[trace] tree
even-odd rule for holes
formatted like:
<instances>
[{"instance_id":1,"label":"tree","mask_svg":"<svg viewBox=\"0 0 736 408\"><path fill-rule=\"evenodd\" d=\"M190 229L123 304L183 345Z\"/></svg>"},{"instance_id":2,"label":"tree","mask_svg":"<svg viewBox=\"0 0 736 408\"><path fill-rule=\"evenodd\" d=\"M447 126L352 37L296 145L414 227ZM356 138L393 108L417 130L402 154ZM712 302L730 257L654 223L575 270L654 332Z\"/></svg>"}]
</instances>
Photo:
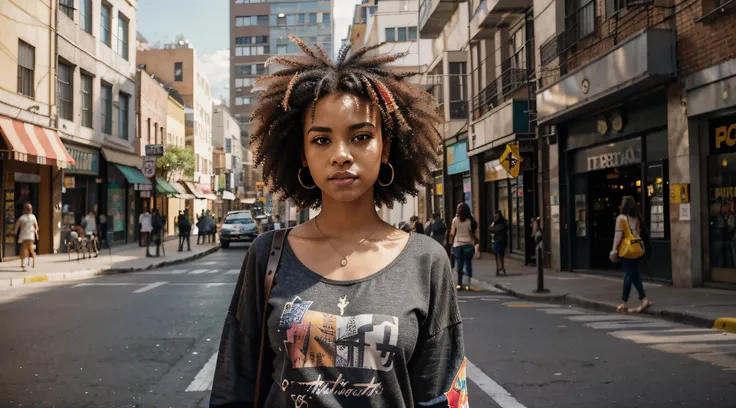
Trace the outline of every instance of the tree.
<instances>
[{"instance_id":1,"label":"tree","mask_svg":"<svg viewBox=\"0 0 736 408\"><path fill-rule=\"evenodd\" d=\"M194 175L194 164L195 158L193 152L187 148L175 146L167 146L165 155L159 158L157 162L157 168L162 177L168 181L174 181L173 178L182 178L191 179Z\"/></svg>"}]
</instances>

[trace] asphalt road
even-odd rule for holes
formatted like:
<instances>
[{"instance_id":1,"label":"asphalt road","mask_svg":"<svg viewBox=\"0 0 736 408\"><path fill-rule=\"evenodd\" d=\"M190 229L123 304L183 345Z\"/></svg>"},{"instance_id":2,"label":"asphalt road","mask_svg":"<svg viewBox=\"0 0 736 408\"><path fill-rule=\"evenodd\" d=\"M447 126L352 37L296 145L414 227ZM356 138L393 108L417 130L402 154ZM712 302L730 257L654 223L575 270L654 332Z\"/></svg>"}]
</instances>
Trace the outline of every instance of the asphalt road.
<instances>
[{"instance_id":1,"label":"asphalt road","mask_svg":"<svg viewBox=\"0 0 736 408\"><path fill-rule=\"evenodd\" d=\"M61 284L40 284L0 291L0 351L0 407L87 407L157 407L198 408L207 406L213 357L217 349L224 316L245 251L243 247L234 247L187 264L148 272L113 276ZM600 313L573 308L523 302L492 292L461 293L469 371L469 390L471 407L531 408L541 407L736 407L736 336L648 319Z\"/></svg>"}]
</instances>

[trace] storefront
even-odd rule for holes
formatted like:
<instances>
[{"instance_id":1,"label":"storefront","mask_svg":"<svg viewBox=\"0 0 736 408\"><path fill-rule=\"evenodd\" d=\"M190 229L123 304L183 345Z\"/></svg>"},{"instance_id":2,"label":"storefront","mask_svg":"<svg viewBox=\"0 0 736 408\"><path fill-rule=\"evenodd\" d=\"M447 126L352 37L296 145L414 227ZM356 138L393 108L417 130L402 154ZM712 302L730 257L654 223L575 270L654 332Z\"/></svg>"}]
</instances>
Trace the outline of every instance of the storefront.
<instances>
[{"instance_id":1,"label":"storefront","mask_svg":"<svg viewBox=\"0 0 736 408\"><path fill-rule=\"evenodd\" d=\"M66 142L65 147L67 151L75 161L75 165L71 165L63 171L62 208L63 219L62 224L62 247L64 247L64 235L74 225L80 225L82 220L88 212L95 210L95 206L99 206L101 180L100 175L100 159L99 150Z\"/></svg>"},{"instance_id":2,"label":"storefront","mask_svg":"<svg viewBox=\"0 0 736 408\"><path fill-rule=\"evenodd\" d=\"M444 216L448 221L454 218L458 204L465 202L472 210L472 184L470 172L470 161L467 154L467 140L463 140L453 144L447 145L445 149L445 160L446 164L445 181L442 189L445 196L446 207Z\"/></svg>"},{"instance_id":3,"label":"storefront","mask_svg":"<svg viewBox=\"0 0 736 408\"><path fill-rule=\"evenodd\" d=\"M106 204L105 212L108 220L107 229L108 243L134 242L139 238L138 218L144 208L148 209L149 200L151 196L153 185L139 170L142 165L142 158L133 154L112 150L108 148L102 148L106 163L104 167L106 184L105 188Z\"/></svg>"},{"instance_id":4,"label":"storefront","mask_svg":"<svg viewBox=\"0 0 736 408\"><path fill-rule=\"evenodd\" d=\"M570 120L559 128L567 133L560 146L565 146L566 184L569 188L560 208L567 209L569 224L567 240L563 245L563 255L567 255L571 270L621 270L608 259L615 233L615 222L623 196L633 196L651 237L651 243L641 271L644 278L672 281L669 229L668 170L667 109L665 94L659 91L635 100L629 100L619 108L592 116Z\"/></svg>"},{"instance_id":5,"label":"storefront","mask_svg":"<svg viewBox=\"0 0 736 408\"><path fill-rule=\"evenodd\" d=\"M41 239L36 244L38 254L52 253L54 249L54 241L59 231L57 223L61 222L61 191L62 169L75 162L65 149L56 131L6 117L0 115L0 132L2 136L0 143L0 173L2 177L3 194L2 209L4 215L3 224L2 260L9 260L19 255L19 246L15 232L17 227L16 222L22 214L24 205L30 204L38 221Z\"/></svg>"}]
</instances>

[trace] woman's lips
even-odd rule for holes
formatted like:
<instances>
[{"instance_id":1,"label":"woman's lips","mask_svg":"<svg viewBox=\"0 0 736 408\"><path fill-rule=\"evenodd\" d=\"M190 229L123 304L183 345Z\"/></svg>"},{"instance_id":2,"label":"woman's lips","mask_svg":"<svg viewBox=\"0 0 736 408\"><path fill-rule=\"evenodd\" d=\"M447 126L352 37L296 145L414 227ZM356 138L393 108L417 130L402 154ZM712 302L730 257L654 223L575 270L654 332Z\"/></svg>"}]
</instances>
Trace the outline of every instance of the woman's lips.
<instances>
[{"instance_id":1,"label":"woman's lips","mask_svg":"<svg viewBox=\"0 0 736 408\"><path fill-rule=\"evenodd\" d=\"M330 181L339 187L346 187L352 185L357 179L357 177L347 177L345 178L336 178L330 179Z\"/></svg>"}]
</instances>

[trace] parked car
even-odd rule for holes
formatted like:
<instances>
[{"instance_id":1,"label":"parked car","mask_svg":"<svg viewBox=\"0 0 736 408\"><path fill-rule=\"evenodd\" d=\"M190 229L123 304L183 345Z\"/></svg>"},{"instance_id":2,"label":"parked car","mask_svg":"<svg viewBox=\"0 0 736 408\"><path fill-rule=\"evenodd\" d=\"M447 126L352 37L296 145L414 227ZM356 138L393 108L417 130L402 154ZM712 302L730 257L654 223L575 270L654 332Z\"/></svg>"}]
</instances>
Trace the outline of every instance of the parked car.
<instances>
[{"instance_id":1,"label":"parked car","mask_svg":"<svg viewBox=\"0 0 736 408\"><path fill-rule=\"evenodd\" d=\"M220 229L220 240L222 248L229 248L231 242L253 242L258 235L258 228L249 211L231 211L225 218Z\"/></svg>"}]
</instances>

